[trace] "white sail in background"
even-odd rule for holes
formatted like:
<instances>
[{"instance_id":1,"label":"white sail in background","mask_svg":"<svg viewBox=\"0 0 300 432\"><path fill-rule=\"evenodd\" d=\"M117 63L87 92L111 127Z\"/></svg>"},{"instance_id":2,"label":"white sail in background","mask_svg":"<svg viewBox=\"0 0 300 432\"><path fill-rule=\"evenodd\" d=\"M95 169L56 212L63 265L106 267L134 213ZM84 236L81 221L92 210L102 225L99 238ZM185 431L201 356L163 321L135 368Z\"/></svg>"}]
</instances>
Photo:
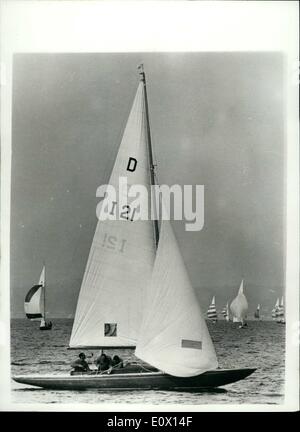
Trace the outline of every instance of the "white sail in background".
<instances>
[{"instance_id":1,"label":"white sail in background","mask_svg":"<svg viewBox=\"0 0 300 432\"><path fill-rule=\"evenodd\" d=\"M39 279L39 283L31 288L27 294L25 298L24 307L25 313L28 318L33 321L44 321L45 310L44 309L44 298L45 292L44 294L45 284L45 267L44 265Z\"/></svg>"},{"instance_id":2,"label":"white sail in background","mask_svg":"<svg viewBox=\"0 0 300 432\"><path fill-rule=\"evenodd\" d=\"M226 306L223 308L222 313L225 320L228 321L230 320L229 313L229 306L228 301L226 305Z\"/></svg>"},{"instance_id":3,"label":"white sail in background","mask_svg":"<svg viewBox=\"0 0 300 432\"><path fill-rule=\"evenodd\" d=\"M278 309L279 305L279 298L277 298L277 300L273 310L272 311L272 317L274 321L276 318L276 313Z\"/></svg>"},{"instance_id":4,"label":"white sail in background","mask_svg":"<svg viewBox=\"0 0 300 432\"><path fill-rule=\"evenodd\" d=\"M181 255L169 221L162 221L161 226L159 243L152 278L147 291L147 302L144 314L144 318L135 353L137 357L163 371L174 376L185 377L194 376L217 367L217 359L213 344L211 339L195 293L192 287Z\"/></svg>"},{"instance_id":5,"label":"white sail in background","mask_svg":"<svg viewBox=\"0 0 300 432\"><path fill-rule=\"evenodd\" d=\"M225 316L226 321L229 321L230 320L229 309L229 305L227 301L226 308L226 318Z\"/></svg>"},{"instance_id":6,"label":"white sail in background","mask_svg":"<svg viewBox=\"0 0 300 432\"><path fill-rule=\"evenodd\" d=\"M243 280L242 280L238 293L237 297L233 300L230 306L230 309L232 313L236 320L236 321L243 322L247 314L248 308L248 303L243 291Z\"/></svg>"},{"instance_id":7,"label":"white sail in background","mask_svg":"<svg viewBox=\"0 0 300 432\"><path fill-rule=\"evenodd\" d=\"M275 316L276 314L276 319L279 323L280 322L284 323L285 321L284 304L284 300L282 296L280 303L278 298L278 305L276 309Z\"/></svg>"},{"instance_id":8,"label":"white sail in background","mask_svg":"<svg viewBox=\"0 0 300 432\"><path fill-rule=\"evenodd\" d=\"M215 296L213 296L212 300L207 312L207 316L209 320L217 321L218 318L217 313L215 302Z\"/></svg>"},{"instance_id":9,"label":"white sail in background","mask_svg":"<svg viewBox=\"0 0 300 432\"><path fill-rule=\"evenodd\" d=\"M156 249L153 221L134 221L134 208L130 208L130 199L128 199L128 206L120 210L120 218L113 220L98 221L87 263L81 287L70 341L70 347L135 346L143 311L143 301L145 297L145 288L152 272ZM149 189L150 183L150 173L147 142L147 127L145 115L145 90L142 82L140 82L127 123L109 182L117 190L116 202L118 202L119 184L119 177L127 178L128 186L136 184L143 185ZM107 208L113 213L117 211L119 203L110 202ZM122 190L123 197L127 197L127 190ZM101 212L108 210L103 204Z\"/></svg>"},{"instance_id":10,"label":"white sail in background","mask_svg":"<svg viewBox=\"0 0 300 432\"><path fill-rule=\"evenodd\" d=\"M261 318L260 317L260 304L258 304L257 308L254 314L254 317L257 319Z\"/></svg>"}]
</instances>

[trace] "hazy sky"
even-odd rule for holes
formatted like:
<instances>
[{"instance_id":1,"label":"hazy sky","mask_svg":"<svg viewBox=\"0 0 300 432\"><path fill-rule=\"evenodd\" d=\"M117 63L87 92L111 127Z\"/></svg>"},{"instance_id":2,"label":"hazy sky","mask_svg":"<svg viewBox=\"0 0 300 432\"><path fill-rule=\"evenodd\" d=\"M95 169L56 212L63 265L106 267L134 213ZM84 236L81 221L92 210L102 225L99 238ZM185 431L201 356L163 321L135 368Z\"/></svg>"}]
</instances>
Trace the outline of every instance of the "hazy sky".
<instances>
[{"instance_id":1,"label":"hazy sky","mask_svg":"<svg viewBox=\"0 0 300 432\"><path fill-rule=\"evenodd\" d=\"M13 74L12 180L11 237L11 295L13 316L23 316L23 303L27 290L37 282L44 259L47 266L47 308L51 316L67 316L75 313L76 302L96 223L96 188L108 180L138 83L137 65L143 61L146 73L152 138L158 165L157 170L160 183L203 184L205 188L205 225L201 232L186 232L182 221L172 223L193 284L197 289L203 310L207 307L212 295L216 295L218 309L234 296L243 277L251 312L259 301L264 309L271 309L284 287L284 176L283 57L278 53L204 53L186 54L20 54L15 56Z\"/></svg>"}]
</instances>

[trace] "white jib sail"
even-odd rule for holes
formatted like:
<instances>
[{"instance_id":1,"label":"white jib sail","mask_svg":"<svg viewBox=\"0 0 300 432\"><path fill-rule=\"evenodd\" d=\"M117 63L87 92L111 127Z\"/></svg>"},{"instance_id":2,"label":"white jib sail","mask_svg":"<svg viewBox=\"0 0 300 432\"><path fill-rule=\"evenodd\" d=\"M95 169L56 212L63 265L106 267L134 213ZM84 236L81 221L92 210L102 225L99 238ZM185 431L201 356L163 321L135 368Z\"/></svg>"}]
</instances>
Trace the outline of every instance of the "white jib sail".
<instances>
[{"instance_id":1,"label":"white jib sail","mask_svg":"<svg viewBox=\"0 0 300 432\"><path fill-rule=\"evenodd\" d=\"M159 243L152 278L147 290L147 303L143 322L137 344L135 355L139 358L164 372L175 376L184 377L195 376L208 370L216 368L218 364L214 347L211 339L195 293L192 287L181 255L169 221L163 220L161 224Z\"/></svg>"},{"instance_id":2,"label":"white jib sail","mask_svg":"<svg viewBox=\"0 0 300 432\"><path fill-rule=\"evenodd\" d=\"M127 123L109 182L117 192L115 202L102 202L101 212L108 211L113 214L118 211L119 217L115 220L98 221L87 263L81 287L70 341L70 347L134 346L141 323L145 293L145 287L150 277L153 267L156 250L153 221L149 220L142 221L138 220L134 221L134 206L131 206L132 198L128 198L128 190L122 190L122 196L128 199L128 204L123 209L119 203L119 177L126 178L128 185L144 185L149 191L150 179L150 172L148 155L144 90L142 81L140 82Z\"/></svg>"},{"instance_id":3,"label":"white jib sail","mask_svg":"<svg viewBox=\"0 0 300 432\"><path fill-rule=\"evenodd\" d=\"M239 321L243 321L246 316L248 309L248 303L243 291L243 280L242 280L238 293L237 297L233 300L230 306L230 309L234 317Z\"/></svg>"},{"instance_id":4,"label":"white jib sail","mask_svg":"<svg viewBox=\"0 0 300 432\"><path fill-rule=\"evenodd\" d=\"M45 267L44 265L40 276L38 285L33 286L26 295L24 304L24 308L26 316L31 320L41 320L44 316L44 298L45 276Z\"/></svg>"}]
</instances>

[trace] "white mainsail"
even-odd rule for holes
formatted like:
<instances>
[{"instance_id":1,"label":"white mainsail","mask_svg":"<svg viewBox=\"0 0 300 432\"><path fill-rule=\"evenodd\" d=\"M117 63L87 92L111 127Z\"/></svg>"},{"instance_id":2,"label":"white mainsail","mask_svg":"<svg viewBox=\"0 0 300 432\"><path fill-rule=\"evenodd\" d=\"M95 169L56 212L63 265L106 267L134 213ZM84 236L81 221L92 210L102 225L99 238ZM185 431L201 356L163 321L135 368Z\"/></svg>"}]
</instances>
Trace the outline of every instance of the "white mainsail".
<instances>
[{"instance_id":1,"label":"white mainsail","mask_svg":"<svg viewBox=\"0 0 300 432\"><path fill-rule=\"evenodd\" d=\"M127 190L122 190L122 196L128 199L128 206L120 210L119 217L115 220L98 220L79 295L77 306L70 342L70 347L123 347L135 345L141 323L143 310L143 300L145 296L145 287L150 277L153 267L156 249L153 221L149 220L132 221L135 208L131 208ZM143 185L149 190L151 178L147 140L147 127L144 83L140 81L127 123L109 182L117 192L116 201L108 204L108 209L112 213L118 210L119 177L126 178L128 185ZM103 204L101 212L108 210Z\"/></svg>"},{"instance_id":2,"label":"white mainsail","mask_svg":"<svg viewBox=\"0 0 300 432\"><path fill-rule=\"evenodd\" d=\"M207 315L208 319L213 321L217 321L218 317L215 302L215 296L213 296L211 303L207 311Z\"/></svg>"},{"instance_id":3,"label":"white mainsail","mask_svg":"<svg viewBox=\"0 0 300 432\"><path fill-rule=\"evenodd\" d=\"M41 273L38 284L32 287L27 294L25 298L24 307L25 313L28 319L35 321L44 321L45 312L44 307L44 301L45 291L44 293L45 285L45 266L44 266Z\"/></svg>"},{"instance_id":4,"label":"white mainsail","mask_svg":"<svg viewBox=\"0 0 300 432\"><path fill-rule=\"evenodd\" d=\"M242 280L238 293L237 297L233 300L230 306L230 309L235 319L234 321L244 322L243 321L247 315L248 307L248 303L243 291L243 283L244 281Z\"/></svg>"},{"instance_id":5,"label":"white mainsail","mask_svg":"<svg viewBox=\"0 0 300 432\"><path fill-rule=\"evenodd\" d=\"M192 287L181 255L169 221L163 220L161 224L159 243L152 278L147 291L147 303L144 312L144 318L137 344L135 355L142 360L171 375L182 377L196 376L208 370L216 368L218 364L214 347L211 339L195 293Z\"/></svg>"}]
</instances>

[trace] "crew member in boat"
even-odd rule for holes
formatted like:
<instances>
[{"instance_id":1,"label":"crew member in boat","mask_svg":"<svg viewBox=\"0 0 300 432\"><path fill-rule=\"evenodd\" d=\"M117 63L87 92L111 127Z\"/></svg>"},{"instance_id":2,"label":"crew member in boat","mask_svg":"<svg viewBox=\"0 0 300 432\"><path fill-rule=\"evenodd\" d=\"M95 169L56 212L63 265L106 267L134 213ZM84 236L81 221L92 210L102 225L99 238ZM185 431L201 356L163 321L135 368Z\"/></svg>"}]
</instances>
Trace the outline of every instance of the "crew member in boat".
<instances>
[{"instance_id":1,"label":"crew member in boat","mask_svg":"<svg viewBox=\"0 0 300 432\"><path fill-rule=\"evenodd\" d=\"M112 368L112 361L111 357L107 355L106 355L102 350L100 354L95 361L95 365L97 366L98 372L102 372L107 371L109 374Z\"/></svg>"},{"instance_id":2,"label":"crew member in boat","mask_svg":"<svg viewBox=\"0 0 300 432\"><path fill-rule=\"evenodd\" d=\"M106 372L109 374L114 369L118 369L123 368L123 360L117 355L116 355L112 358L101 351L100 355L98 357L95 362L98 372Z\"/></svg>"},{"instance_id":3,"label":"crew member in boat","mask_svg":"<svg viewBox=\"0 0 300 432\"><path fill-rule=\"evenodd\" d=\"M123 360L117 355L115 355L112 360L112 365L113 369L119 369L124 367Z\"/></svg>"},{"instance_id":4,"label":"crew member in boat","mask_svg":"<svg viewBox=\"0 0 300 432\"><path fill-rule=\"evenodd\" d=\"M80 353L77 359L71 363L71 367L73 368L72 372L89 372L90 370L89 366L85 359L86 359L86 357L84 353Z\"/></svg>"}]
</instances>

